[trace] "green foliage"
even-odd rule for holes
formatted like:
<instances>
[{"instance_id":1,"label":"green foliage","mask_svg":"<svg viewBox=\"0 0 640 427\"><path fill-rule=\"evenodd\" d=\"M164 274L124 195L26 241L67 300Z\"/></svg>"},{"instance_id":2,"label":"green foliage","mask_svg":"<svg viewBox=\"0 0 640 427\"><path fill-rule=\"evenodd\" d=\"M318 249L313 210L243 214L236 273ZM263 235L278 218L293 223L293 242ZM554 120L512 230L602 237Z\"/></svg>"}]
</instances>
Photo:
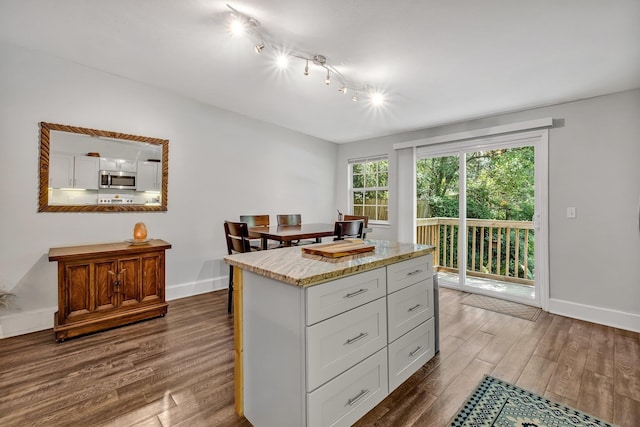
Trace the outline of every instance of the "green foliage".
<instances>
[{"instance_id":1,"label":"green foliage","mask_svg":"<svg viewBox=\"0 0 640 427\"><path fill-rule=\"evenodd\" d=\"M510 149L467 153L467 217L481 219L522 220L530 221L534 211L534 147L522 147ZM421 159L417 161L417 181L418 217L458 217L458 200L459 160L457 155L437 158Z\"/></svg>"}]
</instances>

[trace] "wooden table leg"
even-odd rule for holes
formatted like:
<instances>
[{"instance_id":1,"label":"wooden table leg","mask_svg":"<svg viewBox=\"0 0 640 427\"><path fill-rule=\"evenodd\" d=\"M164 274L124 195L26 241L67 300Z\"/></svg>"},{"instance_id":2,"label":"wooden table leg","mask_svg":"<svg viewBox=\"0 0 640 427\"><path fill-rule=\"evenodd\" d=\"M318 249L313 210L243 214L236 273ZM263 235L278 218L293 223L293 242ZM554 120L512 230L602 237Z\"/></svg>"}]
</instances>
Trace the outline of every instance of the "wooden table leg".
<instances>
[{"instance_id":1,"label":"wooden table leg","mask_svg":"<svg viewBox=\"0 0 640 427\"><path fill-rule=\"evenodd\" d=\"M243 341L243 337L242 333L243 329L243 269L234 266L234 295L233 299L234 305L234 352L235 356L234 373L234 394L235 410L238 415L243 416Z\"/></svg>"}]
</instances>

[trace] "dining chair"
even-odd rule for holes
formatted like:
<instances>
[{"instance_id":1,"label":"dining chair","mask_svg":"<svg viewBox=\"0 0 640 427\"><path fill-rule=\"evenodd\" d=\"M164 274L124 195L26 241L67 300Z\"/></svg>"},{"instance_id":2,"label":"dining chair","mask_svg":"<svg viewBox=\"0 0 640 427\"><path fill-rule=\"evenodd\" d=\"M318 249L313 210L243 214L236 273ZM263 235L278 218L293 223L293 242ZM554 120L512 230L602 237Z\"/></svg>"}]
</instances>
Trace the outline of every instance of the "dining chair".
<instances>
[{"instance_id":1,"label":"dining chair","mask_svg":"<svg viewBox=\"0 0 640 427\"><path fill-rule=\"evenodd\" d=\"M336 221L334 228L334 241L339 240L344 240L345 237L352 238L363 238L364 220L356 220L354 221Z\"/></svg>"},{"instance_id":2,"label":"dining chair","mask_svg":"<svg viewBox=\"0 0 640 427\"><path fill-rule=\"evenodd\" d=\"M253 251L258 249L251 246L248 231L248 226L246 222L240 222L224 221L225 238L227 243L228 255L232 255L234 253L243 253ZM232 313L233 285L233 268L230 264L228 294L228 313Z\"/></svg>"},{"instance_id":3,"label":"dining chair","mask_svg":"<svg viewBox=\"0 0 640 427\"><path fill-rule=\"evenodd\" d=\"M280 214L278 215L277 216L277 222L278 226L284 225L285 226L293 226L300 225L302 224L301 215L302 214Z\"/></svg>"},{"instance_id":4,"label":"dining chair","mask_svg":"<svg viewBox=\"0 0 640 427\"><path fill-rule=\"evenodd\" d=\"M278 226L298 226L302 225L301 214L277 214L277 220ZM297 240L290 243L293 245L318 243L322 242L320 238L316 238L315 241L305 240L301 241Z\"/></svg>"},{"instance_id":5,"label":"dining chair","mask_svg":"<svg viewBox=\"0 0 640 427\"><path fill-rule=\"evenodd\" d=\"M363 220L364 224L364 228L368 228L368 221L369 217L365 215L347 215L345 214L343 219L344 221ZM362 238L366 238L366 232L363 231Z\"/></svg>"},{"instance_id":6,"label":"dining chair","mask_svg":"<svg viewBox=\"0 0 640 427\"><path fill-rule=\"evenodd\" d=\"M240 222L246 222L249 227L264 227L268 228L270 225L270 218L268 214L264 215L239 215ZM261 247L261 239L256 239L250 238L252 243L251 246L260 249ZM279 243L267 244L267 249L270 249L280 247ZM254 241L258 240L257 245Z\"/></svg>"}]
</instances>

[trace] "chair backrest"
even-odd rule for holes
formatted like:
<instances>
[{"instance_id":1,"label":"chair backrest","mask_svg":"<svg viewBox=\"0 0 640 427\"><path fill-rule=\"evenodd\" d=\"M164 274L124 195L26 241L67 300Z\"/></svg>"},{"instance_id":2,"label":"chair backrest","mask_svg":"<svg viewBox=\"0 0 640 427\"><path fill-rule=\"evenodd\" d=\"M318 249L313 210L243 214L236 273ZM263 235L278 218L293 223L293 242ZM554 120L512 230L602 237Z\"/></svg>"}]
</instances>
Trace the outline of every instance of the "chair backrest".
<instances>
[{"instance_id":1,"label":"chair backrest","mask_svg":"<svg viewBox=\"0 0 640 427\"><path fill-rule=\"evenodd\" d=\"M302 223L301 218L301 214L287 214L285 215L277 215L277 222L279 226L282 225L301 225Z\"/></svg>"},{"instance_id":2,"label":"chair backrest","mask_svg":"<svg viewBox=\"0 0 640 427\"><path fill-rule=\"evenodd\" d=\"M368 228L368 216L364 215L346 215L345 213L344 217L344 221L363 220L365 229L367 226ZM366 238L366 233L363 232L362 237L362 238Z\"/></svg>"},{"instance_id":3,"label":"chair backrest","mask_svg":"<svg viewBox=\"0 0 640 427\"><path fill-rule=\"evenodd\" d=\"M246 222L249 227L266 226L267 228L270 224L270 219L269 215L240 215L240 222Z\"/></svg>"},{"instance_id":4,"label":"chair backrest","mask_svg":"<svg viewBox=\"0 0 640 427\"><path fill-rule=\"evenodd\" d=\"M228 250L228 254L230 255L236 252L242 253L251 251L249 237L247 222L237 222L225 221L224 226Z\"/></svg>"},{"instance_id":5,"label":"chair backrest","mask_svg":"<svg viewBox=\"0 0 640 427\"><path fill-rule=\"evenodd\" d=\"M362 238L363 236L364 220L357 220L355 221L336 221L334 228L334 240L342 240L346 237L355 238Z\"/></svg>"}]
</instances>

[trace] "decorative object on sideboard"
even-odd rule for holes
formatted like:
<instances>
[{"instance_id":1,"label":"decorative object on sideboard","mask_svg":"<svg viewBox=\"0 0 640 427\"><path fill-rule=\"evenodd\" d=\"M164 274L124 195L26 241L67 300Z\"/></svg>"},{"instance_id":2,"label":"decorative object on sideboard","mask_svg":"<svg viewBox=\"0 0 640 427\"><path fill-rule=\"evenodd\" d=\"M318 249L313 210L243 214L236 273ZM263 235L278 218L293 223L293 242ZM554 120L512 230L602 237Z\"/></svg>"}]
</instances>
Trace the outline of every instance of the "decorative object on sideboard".
<instances>
[{"instance_id":1,"label":"decorative object on sideboard","mask_svg":"<svg viewBox=\"0 0 640 427\"><path fill-rule=\"evenodd\" d=\"M134 240L140 241L148 239L147 238L147 230L146 225L142 222L137 222L134 227L133 236Z\"/></svg>"}]
</instances>

